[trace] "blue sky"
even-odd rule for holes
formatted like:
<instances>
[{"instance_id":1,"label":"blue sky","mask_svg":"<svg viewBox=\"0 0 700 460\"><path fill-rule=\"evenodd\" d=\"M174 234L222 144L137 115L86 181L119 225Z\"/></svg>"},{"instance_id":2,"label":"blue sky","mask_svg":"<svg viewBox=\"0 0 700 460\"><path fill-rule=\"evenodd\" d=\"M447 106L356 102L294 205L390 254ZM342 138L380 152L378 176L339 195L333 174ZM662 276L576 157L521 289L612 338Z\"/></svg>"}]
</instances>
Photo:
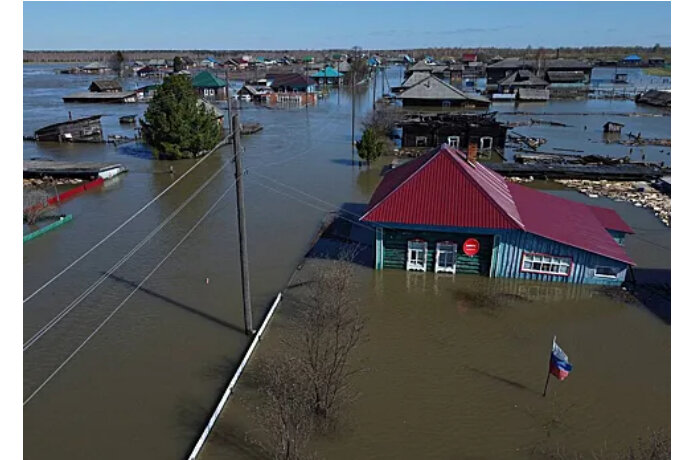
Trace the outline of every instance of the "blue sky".
<instances>
[{"instance_id":1,"label":"blue sky","mask_svg":"<svg viewBox=\"0 0 700 460\"><path fill-rule=\"evenodd\" d=\"M347 48L357 45L367 49L386 49L448 46L463 47L493 46L506 47L637 45L651 46L657 43L668 47L671 43L671 2L327 2L123 2L23 2L23 48L27 50L48 49L307 49Z\"/></svg>"}]
</instances>

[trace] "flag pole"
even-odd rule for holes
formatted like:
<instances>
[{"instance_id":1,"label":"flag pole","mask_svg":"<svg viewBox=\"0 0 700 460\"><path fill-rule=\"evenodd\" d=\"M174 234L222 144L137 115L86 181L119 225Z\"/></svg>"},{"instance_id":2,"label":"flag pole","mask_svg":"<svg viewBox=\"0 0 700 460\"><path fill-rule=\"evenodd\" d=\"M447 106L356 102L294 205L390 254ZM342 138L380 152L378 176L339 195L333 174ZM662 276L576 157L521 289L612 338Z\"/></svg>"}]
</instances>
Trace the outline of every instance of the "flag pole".
<instances>
[{"instance_id":1,"label":"flag pole","mask_svg":"<svg viewBox=\"0 0 700 460\"><path fill-rule=\"evenodd\" d=\"M548 361L547 371L547 375L545 384L542 396L545 397L546 395L547 389L551 374L550 368L551 364L551 356L553 349L554 351L554 346L556 342L556 335L554 335L550 352L550 355Z\"/></svg>"}]
</instances>

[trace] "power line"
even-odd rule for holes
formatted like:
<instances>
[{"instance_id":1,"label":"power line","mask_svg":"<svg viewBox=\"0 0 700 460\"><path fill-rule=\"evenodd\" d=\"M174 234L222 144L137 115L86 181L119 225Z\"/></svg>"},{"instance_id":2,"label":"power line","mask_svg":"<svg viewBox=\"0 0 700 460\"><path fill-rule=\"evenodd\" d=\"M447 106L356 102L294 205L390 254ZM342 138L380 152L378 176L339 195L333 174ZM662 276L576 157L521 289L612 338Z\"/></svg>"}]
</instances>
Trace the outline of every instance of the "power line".
<instances>
[{"instance_id":1,"label":"power line","mask_svg":"<svg viewBox=\"0 0 700 460\"><path fill-rule=\"evenodd\" d=\"M230 185L184 236L132 291L128 295L97 327L41 384L24 400L23 406L33 399L60 371L63 367L69 363L72 359L101 329L122 307L160 267L195 230L213 210L215 207L234 186L236 182Z\"/></svg>"},{"instance_id":2,"label":"power line","mask_svg":"<svg viewBox=\"0 0 700 460\"><path fill-rule=\"evenodd\" d=\"M325 212L333 212L337 209L330 209L322 208L311 203L289 194L269 186L259 181L253 180L255 179L250 179L250 182L259 185L285 197L293 199L301 203L318 210ZM359 222L359 221L351 219L345 217L340 213L338 213L337 217L347 221L356 225L374 232L375 228ZM344 209L340 211L345 212Z\"/></svg>"},{"instance_id":3,"label":"power line","mask_svg":"<svg viewBox=\"0 0 700 460\"><path fill-rule=\"evenodd\" d=\"M51 284L70 269L110 238L149 207L183 179L192 171L205 161L217 149L213 149L203 157L182 175L155 197L143 206L135 213L116 228L101 240L85 252L79 257L46 282L22 301L25 303Z\"/></svg>"},{"instance_id":4,"label":"power line","mask_svg":"<svg viewBox=\"0 0 700 460\"><path fill-rule=\"evenodd\" d=\"M102 284L109 276L126 262L158 233L192 201L197 196L229 165L225 163L220 168L164 220L133 248L90 286L77 297L65 308L32 336L23 346L23 352L28 349L67 315L90 294Z\"/></svg>"}]
</instances>

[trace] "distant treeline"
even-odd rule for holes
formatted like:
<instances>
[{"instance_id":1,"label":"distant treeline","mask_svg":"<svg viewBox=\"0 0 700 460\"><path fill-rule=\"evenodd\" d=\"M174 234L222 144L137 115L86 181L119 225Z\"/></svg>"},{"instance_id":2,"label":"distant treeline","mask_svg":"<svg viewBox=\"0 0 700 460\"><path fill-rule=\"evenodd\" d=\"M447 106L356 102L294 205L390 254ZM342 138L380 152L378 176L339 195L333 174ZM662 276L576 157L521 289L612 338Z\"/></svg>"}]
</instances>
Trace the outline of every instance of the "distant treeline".
<instances>
[{"instance_id":1,"label":"distant treeline","mask_svg":"<svg viewBox=\"0 0 700 460\"><path fill-rule=\"evenodd\" d=\"M643 60L652 57L660 57L665 59L668 64L671 60L671 48L657 45L653 47L630 47L608 46L603 47L559 48L435 48L379 50L375 49L363 49L363 52L388 57L400 56L406 54L416 59L420 59L427 55L437 59L453 58L459 60L464 53L479 53L479 59L485 61L497 56L504 57L517 57L553 59L557 57L596 60L617 60L631 54L638 54ZM316 59L323 59L334 54L352 54L352 49L326 49L324 50L121 50L126 60L146 60L154 58L172 59L176 56L188 56L194 59L203 59L210 56L220 59L244 55L259 56L269 58L285 56L300 58L311 55ZM67 51L45 50L28 51L24 50L23 55L24 62L73 62L106 61L118 50L79 50Z\"/></svg>"}]
</instances>

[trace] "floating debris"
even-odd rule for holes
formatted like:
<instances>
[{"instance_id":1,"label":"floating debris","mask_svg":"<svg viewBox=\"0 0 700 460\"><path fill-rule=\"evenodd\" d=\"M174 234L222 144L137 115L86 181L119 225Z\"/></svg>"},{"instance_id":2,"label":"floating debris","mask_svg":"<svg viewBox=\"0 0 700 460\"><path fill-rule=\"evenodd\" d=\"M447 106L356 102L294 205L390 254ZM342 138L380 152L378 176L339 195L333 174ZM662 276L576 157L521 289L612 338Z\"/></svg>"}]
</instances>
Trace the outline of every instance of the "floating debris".
<instances>
[{"instance_id":1,"label":"floating debris","mask_svg":"<svg viewBox=\"0 0 700 460\"><path fill-rule=\"evenodd\" d=\"M659 219L666 225L670 227L671 221L671 198L657 190L648 182L627 182L600 180L559 179L554 181L570 188L574 188L592 198L603 196L616 200L630 203L637 207L643 207L652 210Z\"/></svg>"}]
</instances>

